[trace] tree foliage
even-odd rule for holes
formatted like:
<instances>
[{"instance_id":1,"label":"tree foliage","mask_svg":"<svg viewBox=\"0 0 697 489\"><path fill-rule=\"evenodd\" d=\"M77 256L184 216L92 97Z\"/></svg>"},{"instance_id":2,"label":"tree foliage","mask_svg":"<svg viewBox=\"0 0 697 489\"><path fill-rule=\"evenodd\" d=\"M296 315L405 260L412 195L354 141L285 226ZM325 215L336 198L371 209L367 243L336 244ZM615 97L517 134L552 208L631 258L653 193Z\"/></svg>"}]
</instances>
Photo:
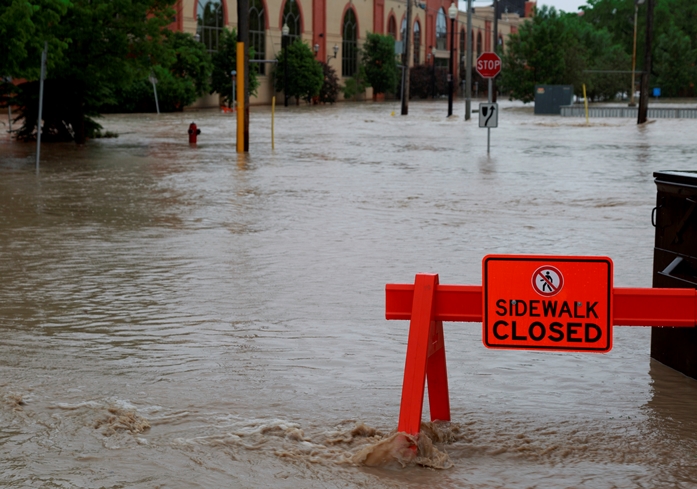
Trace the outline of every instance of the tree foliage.
<instances>
[{"instance_id":1,"label":"tree foliage","mask_svg":"<svg viewBox=\"0 0 697 489\"><path fill-rule=\"evenodd\" d=\"M519 33L510 37L504 59L501 85L512 97L532 101L534 85L538 83L561 84L573 84L576 95L581 93L582 84L586 84L589 96L595 99L608 99L619 93L631 91L631 74L601 73L596 71L630 71L634 40L634 28L635 0L588 0L588 5L582 7L582 15L560 13L545 7L538 9L534 18L520 26ZM653 63L650 81L652 87L661 87L664 96L694 96L697 81L697 3L692 0L657 0L654 15L654 34L652 48ZM646 21L646 4L638 7L636 73L643 71Z\"/></svg>"},{"instance_id":2,"label":"tree foliage","mask_svg":"<svg viewBox=\"0 0 697 489\"><path fill-rule=\"evenodd\" d=\"M656 0L654 14L654 33L652 49L653 64L651 75L651 86L660 86L665 96L694 96L697 73L695 69L697 62L697 3L693 0ZM588 0L588 5L582 8L584 12L582 20L599 29L604 29L611 34L614 43L618 44L629 57L633 51L635 0ZM637 71L642 71L645 51L646 3L638 7L637 38Z\"/></svg>"},{"instance_id":3,"label":"tree foliage","mask_svg":"<svg viewBox=\"0 0 697 489\"><path fill-rule=\"evenodd\" d=\"M365 73L368 84L373 87L373 93L394 93L397 86L398 78L394 39L392 36L372 33L368 33L366 40L361 53L361 63L364 68Z\"/></svg>"},{"instance_id":4,"label":"tree foliage","mask_svg":"<svg viewBox=\"0 0 697 489\"><path fill-rule=\"evenodd\" d=\"M573 85L575 94L581 95L584 83L591 98L612 99L618 92L629 90L629 77L623 74L598 72L630 70L630 58L606 29L597 27L585 21L581 15L559 12L555 9L543 6L531 20L522 24L518 33L510 36L504 56L500 88L512 97L527 102L534 100L534 87L538 84L556 84Z\"/></svg>"},{"instance_id":5,"label":"tree foliage","mask_svg":"<svg viewBox=\"0 0 697 489\"><path fill-rule=\"evenodd\" d=\"M162 63L152 67L151 72L136 79L129 86L115 88L115 103L103 106L101 110L105 112L154 112L156 108L151 78L155 76L159 107L162 112L169 112L181 110L209 90L209 83L211 72L211 64L210 57L202 43L196 41L192 35L186 33L166 31L165 37Z\"/></svg>"},{"instance_id":6,"label":"tree foliage","mask_svg":"<svg viewBox=\"0 0 697 489\"><path fill-rule=\"evenodd\" d=\"M335 69L326 63L320 62L323 70L324 78L323 84L320 90L318 101L321 103L327 103L332 104L337 101L340 88L339 78Z\"/></svg>"},{"instance_id":7,"label":"tree foliage","mask_svg":"<svg viewBox=\"0 0 697 489\"><path fill-rule=\"evenodd\" d=\"M236 29L229 30L224 28L219 39L218 50L212 57L213 68L211 80L211 93L216 92L220 94L228 107L232 107L232 82L231 71L237 71L236 59L237 45L237 33ZM255 95L260 84L258 77L256 65L250 63L249 84L250 82L249 93ZM250 47L250 60L253 56L254 52Z\"/></svg>"},{"instance_id":8,"label":"tree foliage","mask_svg":"<svg viewBox=\"0 0 697 489\"><path fill-rule=\"evenodd\" d=\"M175 12L170 8L175 0L71 0L64 10L57 20L41 24L40 36L58 49L50 51L46 85L46 105L44 109L44 129L58 138L72 139L81 144L99 126L93 120L104 105L115 103L117 90L150 73L152 67L166 61L168 49L165 37L165 29ZM32 100L34 95L30 90L32 82L17 88L15 102L19 104L24 125L21 134L28 138L34 133L37 115ZM5 71L13 67L19 67L18 77L33 77L38 72L34 64L8 61L7 66L0 66L0 70ZM44 3L55 6L61 3L57 0L25 0L24 2L41 11ZM36 49L36 43L27 41L24 46L28 53ZM47 101L52 96L61 98L56 101Z\"/></svg>"},{"instance_id":9,"label":"tree foliage","mask_svg":"<svg viewBox=\"0 0 697 489\"><path fill-rule=\"evenodd\" d=\"M48 67L53 68L55 61L67 47L67 40L58 38L53 34L53 30L67 10L70 4L70 0L0 0L0 61L0 76L5 77L25 78L34 79L39 76L41 52L44 48L44 42L48 43L50 52L54 55L48 61Z\"/></svg>"},{"instance_id":10,"label":"tree foliage","mask_svg":"<svg viewBox=\"0 0 697 489\"><path fill-rule=\"evenodd\" d=\"M352 76L346 79L345 84L342 90L344 95L344 98L348 100L358 96L358 95L363 94L370 85L368 82L364 65L360 64L356 73Z\"/></svg>"},{"instance_id":11,"label":"tree foliage","mask_svg":"<svg viewBox=\"0 0 697 489\"><path fill-rule=\"evenodd\" d=\"M308 45L300 40L296 40L278 53L274 84L276 92L283 92L285 87L285 65L287 61L287 90L284 94L289 97L295 97L297 101L302 99L308 101L319 94L324 82L324 73L321 65L315 58L314 54Z\"/></svg>"}]
</instances>

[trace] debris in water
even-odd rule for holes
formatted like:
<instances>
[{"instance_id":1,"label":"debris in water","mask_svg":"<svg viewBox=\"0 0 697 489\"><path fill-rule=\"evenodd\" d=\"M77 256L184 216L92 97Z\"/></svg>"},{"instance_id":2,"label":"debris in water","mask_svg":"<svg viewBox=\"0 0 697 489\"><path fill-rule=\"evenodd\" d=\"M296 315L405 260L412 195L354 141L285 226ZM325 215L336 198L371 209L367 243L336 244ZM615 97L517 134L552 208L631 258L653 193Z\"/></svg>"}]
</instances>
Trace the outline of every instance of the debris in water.
<instances>
[{"instance_id":1,"label":"debris in water","mask_svg":"<svg viewBox=\"0 0 697 489\"><path fill-rule=\"evenodd\" d=\"M133 434L142 433L150 429L150 424L146 419L138 415L133 411L125 411L116 407L110 407L108 410L110 414L95 423L95 430L104 427L103 435L110 436L114 434L118 431L127 431Z\"/></svg>"}]
</instances>

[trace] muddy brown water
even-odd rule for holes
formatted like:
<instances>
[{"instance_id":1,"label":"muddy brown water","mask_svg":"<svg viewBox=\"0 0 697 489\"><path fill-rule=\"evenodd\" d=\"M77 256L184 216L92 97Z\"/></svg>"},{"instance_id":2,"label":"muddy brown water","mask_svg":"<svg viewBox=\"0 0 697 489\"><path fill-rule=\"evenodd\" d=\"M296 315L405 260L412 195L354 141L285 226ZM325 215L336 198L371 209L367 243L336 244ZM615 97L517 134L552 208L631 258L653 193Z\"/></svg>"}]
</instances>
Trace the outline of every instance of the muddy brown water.
<instances>
[{"instance_id":1,"label":"muddy brown water","mask_svg":"<svg viewBox=\"0 0 697 489\"><path fill-rule=\"evenodd\" d=\"M180 114L108 116L101 123L120 138L90 141L86 146L44 145L40 174L34 173L33 146L0 140L0 486L21 488L418 487L537 488L582 487L697 487L697 383L649 359L649 329L615 327L614 349L606 355L491 351L482 346L480 324L446 323L445 334L452 412L450 426L427 426L435 449L425 446L418 464L400 457L403 440L395 439L408 323L384 320L384 284L412 282L416 272L439 272L441 283L481 284L481 258L488 253L523 253L609 255L615 262L615 286L650 287L653 243L654 170L694 169L697 162L697 121L663 120L638 128L632 120L593 120L589 128L581 120L534 116L518 104L504 103L499 128L492 131L492 155L486 156L486 131L462 120L462 108L448 121L444 101L412 104L409 117L390 116L397 104L345 104L332 107L296 107L276 114L276 150L270 148L270 111L266 108L252 109L252 150L246 157L234 153L235 119L215 111ZM197 147L188 146L186 129L193 120L202 130Z\"/></svg>"}]
</instances>

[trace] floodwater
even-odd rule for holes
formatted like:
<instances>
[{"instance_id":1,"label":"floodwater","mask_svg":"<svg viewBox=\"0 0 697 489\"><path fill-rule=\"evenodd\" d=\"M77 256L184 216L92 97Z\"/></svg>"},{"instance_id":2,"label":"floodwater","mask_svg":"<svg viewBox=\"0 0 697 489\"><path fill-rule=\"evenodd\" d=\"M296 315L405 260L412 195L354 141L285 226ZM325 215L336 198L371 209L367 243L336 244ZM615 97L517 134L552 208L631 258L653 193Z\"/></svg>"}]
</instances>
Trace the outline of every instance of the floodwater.
<instances>
[{"instance_id":1,"label":"floodwater","mask_svg":"<svg viewBox=\"0 0 697 489\"><path fill-rule=\"evenodd\" d=\"M429 427L435 450L421 452L419 463L389 456L404 452L390 435L397 426L408 322L384 320L384 284L413 282L415 272L439 272L441 283L481 284L481 260L487 253L602 254L615 260L615 286L649 287L651 282L655 188L652 171L695 168L697 161L697 120L662 120L640 127L626 119L583 120L536 116L518 104L504 102L498 129L492 130L492 156L486 157L486 131L462 120L462 102L456 102L456 118L445 120L445 101L412 103L409 117L400 117L397 103L278 108L275 150L270 149L270 109L252 108L250 155L234 153L235 119L218 111L160 115L115 115L100 121L119 138L90 141L86 146L44 145L39 175L34 171L34 146L0 139L0 486L22 488L315 488L336 487L615 488L697 487L697 383L649 359L649 328L615 327L614 349L606 355L485 350L479 324L445 323L452 424ZM187 128L194 120L203 131L195 148L187 143Z\"/></svg>"}]
</instances>

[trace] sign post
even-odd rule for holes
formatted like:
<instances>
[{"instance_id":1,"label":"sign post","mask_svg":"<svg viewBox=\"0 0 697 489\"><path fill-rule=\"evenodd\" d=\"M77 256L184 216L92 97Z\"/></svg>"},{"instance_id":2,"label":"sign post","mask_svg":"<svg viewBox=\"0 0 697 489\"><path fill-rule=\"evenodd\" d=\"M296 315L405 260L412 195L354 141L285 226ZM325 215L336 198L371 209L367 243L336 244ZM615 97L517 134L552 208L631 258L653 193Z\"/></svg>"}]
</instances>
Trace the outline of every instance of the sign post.
<instances>
[{"instance_id":1,"label":"sign post","mask_svg":"<svg viewBox=\"0 0 697 489\"><path fill-rule=\"evenodd\" d=\"M501 69L501 58L494 52L484 52L477 58L476 69L481 76L488 79L488 103L490 107L493 101L492 97L493 87L493 78L497 76ZM490 154L490 127L497 127L498 115L496 116L496 126L482 125L481 116L482 104L480 104L480 127L487 127L487 154ZM495 108L494 111L498 114L498 106L493 104Z\"/></svg>"}]
</instances>

